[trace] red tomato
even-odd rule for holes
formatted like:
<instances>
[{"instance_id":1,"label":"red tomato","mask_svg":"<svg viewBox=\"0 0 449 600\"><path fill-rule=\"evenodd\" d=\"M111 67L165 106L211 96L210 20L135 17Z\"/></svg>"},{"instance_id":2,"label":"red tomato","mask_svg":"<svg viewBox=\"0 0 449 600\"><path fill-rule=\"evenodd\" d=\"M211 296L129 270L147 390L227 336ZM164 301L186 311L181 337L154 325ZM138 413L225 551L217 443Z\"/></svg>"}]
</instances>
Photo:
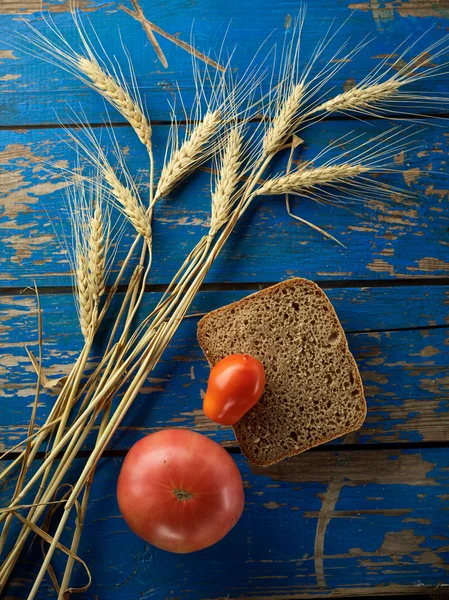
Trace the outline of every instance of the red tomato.
<instances>
[{"instance_id":1,"label":"red tomato","mask_svg":"<svg viewBox=\"0 0 449 600\"><path fill-rule=\"evenodd\" d=\"M247 354L236 354L225 357L212 368L209 378L207 390L203 403L203 410L206 416L216 422L226 425L231 425L235 423L258 402L263 392L265 381L265 371L261 362Z\"/></svg>"},{"instance_id":2,"label":"red tomato","mask_svg":"<svg viewBox=\"0 0 449 600\"><path fill-rule=\"evenodd\" d=\"M244 504L244 493L240 473L233 459L220 445L203 435L185 429L167 429L147 436L135 444L127 454L119 476L117 493L120 510L129 527L139 536L154 546L175 553L189 553L211 546L223 538L240 518Z\"/></svg>"}]
</instances>

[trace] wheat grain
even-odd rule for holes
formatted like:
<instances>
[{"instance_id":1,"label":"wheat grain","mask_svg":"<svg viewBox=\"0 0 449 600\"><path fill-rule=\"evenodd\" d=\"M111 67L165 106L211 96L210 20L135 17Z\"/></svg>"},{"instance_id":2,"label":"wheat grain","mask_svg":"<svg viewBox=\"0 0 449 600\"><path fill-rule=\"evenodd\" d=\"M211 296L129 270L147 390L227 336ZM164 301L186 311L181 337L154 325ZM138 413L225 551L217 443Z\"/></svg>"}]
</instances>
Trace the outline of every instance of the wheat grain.
<instances>
[{"instance_id":1,"label":"wheat grain","mask_svg":"<svg viewBox=\"0 0 449 600\"><path fill-rule=\"evenodd\" d=\"M241 164L242 140L242 136L237 126L231 130L228 136L222 158L219 177L212 198L212 205L210 231L210 235L214 236L217 232L227 220L232 206L232 198L237 186L239 178L239 169Z\"/></svg>"},{"instance_id":2,"label":"wheat grain","mask_svg":"<svg viewBox=\"0 0 449 600\"><path fill-rule=\"evenodd\" d=\"M184 142L179 149L175 150L168 162L163 169L158 184L154 200L167 196L180 181L190 173L200 160L204 160L208 157L207 147L213 137L218 130L221 120L221 112L218 110L207 112L203 120L193 130L191 134Z\"/></svg>"},{"instance_id":3,"label":"wheat grain","mask_svg":"<svg viewBox=\"0 0 449 600\"><path fill-rule=\"evenodd\" d=\"M273 119L263 139L263 150L266 155L274 154L282 147L288 137L292 132L301 103L304 91L304 86L301 82L293 87L292 91L280 107Z\"/></svg>"},{"instance_id":4,"label":"wheat grain","mask_svg":"<svg viewBox=\"0 0 449 600\"><path fill-rule=\"evenodd\" d=\"M133 128L141 141L146 147L149 147L152 133L151 126L148 120L137 102L131 96L127 90L122 87L111 75L105 72L96 60L78 55L78 69L87 76L97 90L124 116Z\"/></svg>"},{"instance_id":5,"label":"wheat grain","mask_svg":"<svg viewBox=\"0 0 449 600\"><path fill-rule=\"evenodd\" d=\"M89 285L89 272L88 259L83 255L78 255L77 260L76 276L79 307L79 315L82 334L86 340L89 338L90 326L92 322L93 307L92 298Z\"/></svg>"},{"instance_id":6,"label":"wheat grain","mask_svg":"<svg viewBox=\"0 0 449 600\"><path fill-rule=\"evenodd\" d=\"M296 193L316 187L336 183L343 183L351 180L358 176L371 170L368 166L345 164L340 165L326 166L314 168L306 168L287 175L267 180L261 187L257 189L254 195L276 195L292 193Z\"/></svg>"},{"instance_id":7,"label":"wheat grain","mask_svg":"<svg viewBox=\"0 0 449 600\"><path fill-rule=\"evenodd\" d=\"M93 301L98 304L100 298L103 294L105 289L106 254L103 223L101 205L97 201L90 223L89 239L88 242L89 248L88 253L89 287L93 297Z\"/></svg>"}]
</instances>

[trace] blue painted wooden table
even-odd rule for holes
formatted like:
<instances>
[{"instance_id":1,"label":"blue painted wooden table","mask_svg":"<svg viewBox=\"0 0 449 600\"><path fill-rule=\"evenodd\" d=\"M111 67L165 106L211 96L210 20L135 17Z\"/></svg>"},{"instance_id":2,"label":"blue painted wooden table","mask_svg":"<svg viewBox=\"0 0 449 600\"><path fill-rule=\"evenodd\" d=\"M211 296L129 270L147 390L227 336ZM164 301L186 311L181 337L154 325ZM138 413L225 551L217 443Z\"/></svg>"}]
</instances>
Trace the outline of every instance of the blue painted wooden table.
<instances>
[{"instance_id":1,"label":"blue painted wooden table","mask_svg":"<svg viewBox=\"0 0 449 600\"><path fill-rule=\"evenodd\" d=\"M404 172L394 180L413 194L405 199L361 203L340 209L301 200L294 204L298 214L333 234L345 244L345 249L288 217L279 198L266 198L238 226L195 301L193 311L202 313L237 299L265 285L296 274L313 279L326 290L344 326L364 382L368 405L367 421L358 432L267 469L254 468L240 455L231 431L206 421L200 409L209 369L195 340L196 319L186 320L121 425L96 473L79 553L91 569L94 584L80 598L88 600L184 599L188 600L238 598L282 600L317 597L354 597L428 594L449 584L449 277L449 214L448 127L430 111L423 121L420 148L394 158ZM45 161L74 164L63 123L71 123L72 113L82 107L85 122L101 128L107 115L103 100L70 75L17 49L10 31L27 32L21 17L41 27L40 0L0 0L0 450L9 449L26 436L36 380L24 347L37 348L36 300L25 288L35 281L40 289L44 321L44 367L54 376L67 372L82 344L71 288L71 268L48 217L64 213L63 178L48 175ZM149 546L131 533L120 516L115 497L117 475L128 447L147 433L166 426L186 426L212 437L230 450L240 469L245 485L246 503L242 519L225 539L208 550L185 556L171 555ZM399 0L395 2L336 0L309 0L304 33L304 52L309 54L334 20L339 26L353 13L334 42L336 48L349 35L355 44L367 35L376 39L340 69L333 80L334 94L359 80L407 38L418 40L415 55L445 34L449 27L449 4L444 0ZM226 32L226 48L236 47L234 64L242 71L268 34L279 45L288 34L298 5L293 1L140 1L147 17L164 29L187 40L194 20L195 45L201 49L218 48ZM167 41L160 41L170 66L166 71L156 59L141 25L122 9L120 0L81 0L80 4L109 54L117 54L119 33L132 56L142 96L153 120L156 161L161 164L168 127L168 105L177 81L188 106L194 95L189 54ZM209 174L199 172L156 217L154 235L155 263L140 315L146 315L209 222ZM304 131L304 160L349 130L379 133L392 125L385 120L369 119L364 122L341 117L328 119ZM25 599L41 556L37 541L19 562L4 599ZM146 172L145 155L120 115L113 114L113 129L135 175ZM67 0L43 2L65 36L75 38ZM44 423L54 400L52 393L41 393L37 424ZM430 93L447 92L447 74L419 85ZM95 440L89 436L72 471L80 470ZM49 578L36 596L41 600L55 595ZM13 477L0 490L2 506L13 492ZM132 232L126 230L116 263L123 259ZM75 570L75 585L85 584L85 573ZM101 348L94 346L92 364L99 359Z\"/></svg>"}]
</instances>

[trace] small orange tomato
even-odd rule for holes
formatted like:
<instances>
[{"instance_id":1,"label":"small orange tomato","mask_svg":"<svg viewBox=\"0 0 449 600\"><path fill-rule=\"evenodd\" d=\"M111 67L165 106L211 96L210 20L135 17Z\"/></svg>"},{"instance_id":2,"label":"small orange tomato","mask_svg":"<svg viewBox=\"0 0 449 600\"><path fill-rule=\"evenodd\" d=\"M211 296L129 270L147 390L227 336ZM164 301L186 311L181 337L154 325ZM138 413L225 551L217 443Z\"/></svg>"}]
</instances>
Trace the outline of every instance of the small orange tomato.
<instances>
[{"instance_id":1,"label":"small orange tomato","mask_svg":"<svg viewBox=\"0 0 449 600\"><path fill-rule=\"evenodd\" d=\"M208 418L221 424L230 425L235 423L256 404L262 395L265 383L265 372L262 363L250 355L244 354L235 354L226 357L217 363L212 369L209 377L207 390L203 403L203 411Z\"/></svg>"}]
</instances>

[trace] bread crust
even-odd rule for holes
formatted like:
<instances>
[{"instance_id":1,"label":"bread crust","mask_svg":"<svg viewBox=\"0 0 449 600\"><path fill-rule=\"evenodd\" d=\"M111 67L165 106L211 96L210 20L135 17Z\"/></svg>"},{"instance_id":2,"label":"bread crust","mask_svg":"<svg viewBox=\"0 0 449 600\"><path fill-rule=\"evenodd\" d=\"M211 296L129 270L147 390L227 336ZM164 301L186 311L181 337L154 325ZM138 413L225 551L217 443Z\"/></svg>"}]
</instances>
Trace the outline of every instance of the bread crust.
<instances>
[{"instance_id":1,"label":"bread crust","mask_svg":"<svg viewBox=\"0 0 449 600\"><path fill-rule=\"evenodd\" d=\"M235 312L241 312L246 308L251 309L254 304L260 306L264 299L270 300L276 295L291 292L293 286L299 295L314 296L320 300L322 305L321 311L326 314L323 318L332 330L332 335L337 340L330 352L345 361L351 380L352 389L348 398L355 403L352 408L356 410L356 415L347 426L341 422L337 432L333 431L326 432L324 428L320 429L318 438L307 443L303 442L298 446L291 445L287 448L280 445L274 447L270 455L264 454L258 456L255 452L255 442L258 438L253 429L258 426L257 413L254 408L238 422L233 428L243 454L254 464L261 466L268 466L344 435L360 428L365 419L367 410L362 381L354 358L350 352L345 334L334 308L324 292L314 282L301 278L292 278L248 296L238 301L210 312L199 321L197 335L199 343L210 365L214 366L222 357L214 345L217 341L220 329L220 322L226 321L229 326L235 323ZM291 341L289 350L293 351L299 348ZM235 343L236 349L226 353L240 352ZM270 372L268 368L267 373L267 384L270 378ZM295 318L289 313L285 313L290 319ZM310 326L304 326L305 329L311 330ZM266 339L268 345L271 339ZM257 358L262 358L254 352ZM285 437L290 433L285 431ZM246 331L242 325L242 332ZM289 303L292 297L290 293ZM279 401L285 400L281 397Z\"/></svg>"}]
</instances>

